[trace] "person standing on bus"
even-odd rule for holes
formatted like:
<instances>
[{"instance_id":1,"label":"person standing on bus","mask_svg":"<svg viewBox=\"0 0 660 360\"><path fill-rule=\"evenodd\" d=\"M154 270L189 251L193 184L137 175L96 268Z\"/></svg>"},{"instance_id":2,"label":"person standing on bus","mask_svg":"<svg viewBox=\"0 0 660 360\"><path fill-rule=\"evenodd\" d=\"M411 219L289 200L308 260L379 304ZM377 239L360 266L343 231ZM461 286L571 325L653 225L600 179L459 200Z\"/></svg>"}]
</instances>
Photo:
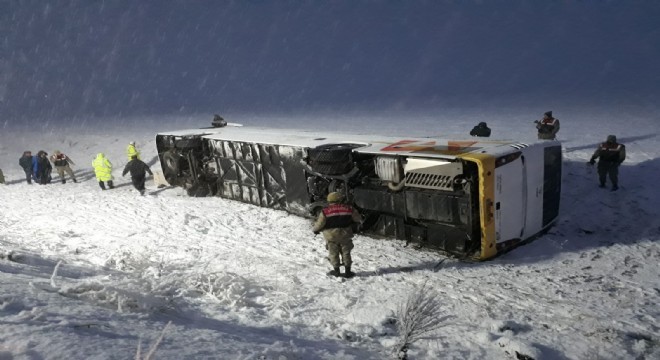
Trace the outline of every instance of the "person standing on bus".
<instances>
[{"instance_id":1,"label":"person standing on bus","mask_svg":"<svg viewBox=\"0 0 660 360\"><path fill-rule=\"evenodd\" d=\"M343 199L343 195L338 192L330 192L327 197L328 205L323 208L316 221L313 228L314 235L322 232L326 242L326 247L329 253L328 259L333 269L327 275L338 277L340 276L340 254L345 268L344 277L350 278L355 275L351 270L352 261L351 252L354 246L352 241L353 233L353 224L361 222L361 217L357 211L350 205L342 203Z\"/></svg>"},{"instance_id":2,"label":"person standing on bus","mask_svg":"<svg viewBox=\"0 0 660 360\"><path fill-rule=\"evenodd\" d=\"M552 116L552 111L547 111L544 116L541 120L535 120L534 122L538 131L538 139L549 140L555 140L556 135L560 128L559 120Z\"/></svg>"},{"instance_id":3,"label":"person standing on bus","mask_svg":"<svg viewBox=\"0 0 660 360\"><path fill-rule=\"evenodd\" d=\"M615 135L609 135L606 140L606 142L601 143L592 156L588 164L593 165L596 159L599 159L597 168L600 182L599 187L604 188L606 181L606 177L608 174L612 185L611 191L618 191L618 169L620 165L626 158L626 154L625 145L618 143Z\"/></svg>"},{"instance_id":4,"label":"person standing on bus","mask_svg":"<svg viewBox=\"0 0 660 360\"><path fill-rule=\"evenodd\" d=\"M471 137L472 136L483 137L489 137L491 133L491 129L488 127L486 122L479 122L477 126L473 127L473 128L470 132Z\"/></svg>"}]
</instances>

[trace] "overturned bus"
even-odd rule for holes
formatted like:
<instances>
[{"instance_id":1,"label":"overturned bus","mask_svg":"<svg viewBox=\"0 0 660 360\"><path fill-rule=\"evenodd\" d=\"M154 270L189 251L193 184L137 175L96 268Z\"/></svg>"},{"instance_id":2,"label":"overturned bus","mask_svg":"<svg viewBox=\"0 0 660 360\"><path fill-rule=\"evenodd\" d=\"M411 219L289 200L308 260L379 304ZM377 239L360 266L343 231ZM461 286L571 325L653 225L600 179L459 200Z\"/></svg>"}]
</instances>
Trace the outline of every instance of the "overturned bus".
<instances>
[{"instance_id":1,"label":"overturned bus","mask_svg":"<svg viewBox=\"0 0 660 360\"><path fill-rule=\"evenodd\" d=\"M551 227L558 217L561 186L562 150L558 141L536 141L528 143L505 141L391 137L374 135L320 134L307 131L242 127L222 124L222 127L160 133L155 139L164 176L171 185L184 187L190 196L217 196L290 212L301 216L312 217L323 207L328 192L339 191L362 214L361 232L366 234L405 240L418 246L429 247L463 258L485 260L537 236Z\"/></svg>"}]
</instances>

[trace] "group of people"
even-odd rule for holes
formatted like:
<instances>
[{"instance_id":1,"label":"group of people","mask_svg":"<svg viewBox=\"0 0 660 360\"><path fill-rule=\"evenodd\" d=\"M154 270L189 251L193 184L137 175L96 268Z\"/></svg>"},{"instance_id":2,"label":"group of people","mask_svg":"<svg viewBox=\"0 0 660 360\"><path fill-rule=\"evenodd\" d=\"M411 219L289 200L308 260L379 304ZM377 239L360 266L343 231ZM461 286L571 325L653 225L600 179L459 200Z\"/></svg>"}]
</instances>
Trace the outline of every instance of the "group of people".
<instances>
[{"instance_id":1,"label":"group of people","mask_svg":"<svg viewBox=\"0 0 660 360\"><path fill-rule=\"evenodd\" d=\"M50 183L52 179L51 173L53 164L54 165L62 184L66 183L65 173L74 183L78 183L71 166L76 164L67 155L57 150L49 157L46 151L40 150L34 157L31 151L25 151L19 160L19 164L24 171L27 184L37 183L43 185ZM134 141L131 141L126 149L126 153L129 160L122 173L122 177L130 173L133 186L143 195L145 191L146 173L153 174L149 166L140 159L140 153L137 149ZM113 166L109 159L102 153L98 153L96 157L92 162L96 178L102 190L110 189L114 188L113 178L112 174ZM0 183L4 183L4 177L0 170Z\"/></svg>"},{"instance_id":2,"label":"group of people","mask_svg":"<svg viewBox=\"0 0 660 360\"><path fill-rule=\"evenodd\" d=\"M76 164L67 156L57 149L49 159L47 151L41 150L34 157L31 151L25 151L19 160L19 164L24 171L26 180L28 184L32 184L32 180L39 184L44 185L50 183L52 179L52 165L54 165L62 183L66 183L65 173L69 175L70 179L75 183L77 181L73 172L70 166Z\"/></svg>"},{"instance_id":3,"label":"group of people","mask_svg":"<svg viewBox=\"0 0 660 360\"><path fill-rule=\"evenodd\" d=\"M129 161L126 165L121 175L124 176L128 173L130 173L133 187L143 196L146 190L145 188L146 174L154 175L153 174L149 166L140 159L140 153L137 149L134 141L131 141L126 150L126 154ZM110 160L106 157L104 153L98 153L97 156L92 163L99 186L103 190L114 188L113 178L112 174L113 166ZM106 189L106 182L108 187Z\"/></svg>"},{"instance_id":4,"label":"group of people","mask_svg":"<svg viewBox=\"0 0 660 360\"><path fill-rule=\"evenodd\" d=\"M558 119L553 117L552 111L546 111L542 119L533 121L536 125L538 139L547 140L556 140L556 135L560 128L560 124ZM472 136L481 137L490 137L491 133L491 129L488 127L486 122L480 122L468 133Z\"/></svg>"},{"instance_id":5,"label":"group of people","mask_svg":"<svg viewBox=\"0 0 660 360\"><path fill-rule=\"evenodd\" d=\"M594 165L598 158L598 163L599 187L604 188L606 185L606 180L608 176L612 184L611 191L618 191L618 169L621 163L625 160L626 156L625 145L618 143L615 135L609 135L605 142L601 143L596 150L587 164ZM538 139L545 140L555 140L560 127L559 119L553 117L552 111L546 111L542 119L533 121L536 125ZM491 131L485 122L481 122L470 131L470 136L486 137L490 137Z\"/></svg>"}]
</instances>

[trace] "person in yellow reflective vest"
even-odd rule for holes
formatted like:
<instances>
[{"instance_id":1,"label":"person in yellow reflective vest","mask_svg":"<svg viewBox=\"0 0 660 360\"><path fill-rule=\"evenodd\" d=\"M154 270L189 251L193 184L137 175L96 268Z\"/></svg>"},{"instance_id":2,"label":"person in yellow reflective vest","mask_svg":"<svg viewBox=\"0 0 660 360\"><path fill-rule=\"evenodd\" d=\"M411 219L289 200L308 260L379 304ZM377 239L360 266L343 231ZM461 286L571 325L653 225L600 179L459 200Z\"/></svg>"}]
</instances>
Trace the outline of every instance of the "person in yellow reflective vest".
<instances>
[{"instance_id":1,"label":"person in yellow reflective vest","mask_svg":"<svg viewBox=\"0 0 660 360\"><path fill-rule=\"evenodd\" d=\"M107 159L103 153L99 153L92 163L95 173L97 179L102 190L106 190L104 182L107 182L109 188L112 189L114 188L113 182L112 171L112 163Z\"/></svg>"},{"instance_id":2,"label":"person in yellow reflective vest","mask_svg":"<svg viewBox=\"0 0 660 360\"><path fill-rule=\"evenodd\" d=\"M133 159L133 156L137 156L137 159L140 160L140 153L137 149L135 143L135 141L131 141L128 146L126 150L126 153L129 161Z\"/></svg>"}]
</instances>

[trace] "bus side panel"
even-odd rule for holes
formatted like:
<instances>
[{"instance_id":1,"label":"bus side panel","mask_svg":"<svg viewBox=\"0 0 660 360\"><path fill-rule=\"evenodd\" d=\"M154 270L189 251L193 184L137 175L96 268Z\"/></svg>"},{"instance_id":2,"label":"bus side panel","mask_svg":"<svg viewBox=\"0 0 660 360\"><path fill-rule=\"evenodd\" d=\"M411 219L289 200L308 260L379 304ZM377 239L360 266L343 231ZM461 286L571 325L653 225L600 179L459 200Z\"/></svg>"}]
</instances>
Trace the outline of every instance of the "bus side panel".
<instances>
[{"instance_id":1,"label":"bus side panel","mask_svg":"<svg viewBox=\"0 0 660 360\"><path fill-rule=\"evenodd\" d=\"M498 243L514 239L519 239L522 235L525 219L525 203L524 168L523 157L518 157L516 160L496 169L495 176L495 211L496 235Z\"/></svg>"},{"instance_id":2,"label":"bus side panel","mask_svg":"<svg viewBox=\"0 0 660 360\"><path fill-rule=\"evenodd\" d=\"M306 206L310 202L307 193L305 172L301 162L303 155L303 149L288 146L257 144L232 141L213 140L213 156L216 163L218 176L217 185L219 196L270 208L286 210L299 215L306 215Z\"/></svg>"}]
</instances>

